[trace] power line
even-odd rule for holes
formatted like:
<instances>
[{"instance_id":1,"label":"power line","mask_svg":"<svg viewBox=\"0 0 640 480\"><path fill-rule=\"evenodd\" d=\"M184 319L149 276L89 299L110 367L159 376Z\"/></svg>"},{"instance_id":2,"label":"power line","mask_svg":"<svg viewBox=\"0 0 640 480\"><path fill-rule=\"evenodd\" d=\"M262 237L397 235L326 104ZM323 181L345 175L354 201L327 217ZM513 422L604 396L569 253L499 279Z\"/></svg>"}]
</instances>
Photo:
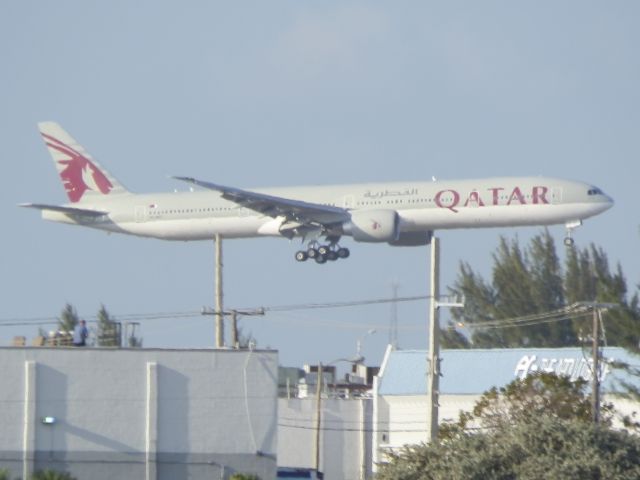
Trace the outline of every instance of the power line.
<instances>
[{"instance_id":1,"label":"power line","mask_svg":"<svg viewBox=\"0 0 640 480\"><path fill-rule=\"evenodd\" d=\"M496 329L530 326L591 316L590 311L586 310L575 304L552 311L504 319L498 319L481 322L476 322L465 324L469 328ZM429 294L412 296L334 302L294 304L259 307L266 312L281 313L308 310L339 308L349 308L392 303L403 303L430 300ZM119 321L150 321L183 318L199 318L203 315L202 311L184 311L145 313L136 313L114 314L113 317ZM0 319L0 327L50 325L59 323L58 317L49 316L47 317L35 317L21 318L17 317ZM81 316L89 322L97 322L97 315ZM241 310L249 310L248 307Z\"/></svg>"},{"instance_id":2,"label":"power line","mask_svg":"<svg viewBox=\"0 0 640 480\"><path fill-rule=\"evenodd\" d=\"M503 319L491 320L483 322L474 322L467 325L470 328L483 328L487 329L496 328L507 328L536 325L546 323L550 323L589 316L591 315L591 312L582 308L577 304L573 304L556 310L517 317Z\"/></svg>"},{"instance_id":3,"label":"power line","mask_svg":"<svg viewBox=\"0 0 640 480\"><path fill-rule=\"evenodd\" d=\"M426 428L408 429L377 429L369 427L354 428L350 427L332 427L322 426L318 430L323 431L350 432L385 433L422 433L426 431ZM277 426L283 428L290 428L295 429L316 431L318 428L313 426L289 425L291 424L278 423Z\"/></svg>"},{"instance_id":4,"label":"power line","mask_svg":"<svg viewBox=\"0 0 640 480\"><path fill-rule=\"evenodd\" d=\"M114 315L113 318L117 321L150 320L156 320L182 318L200 317L201 313L197 311L191 312L170 312L160 313L134 314ZM59 317L33 317L29 318L10 318L0 319L0 327L23 326L57 325L59 321ZM79 317L84 319L91 323L99 321L97 315L79 315Z\"/></svg>"},{"instance_id":5,"label":"power line","mask_svg":"<svg viewBox=\"0 0 640 480\"><path fill-rule=\"evenodd\" d=\"M411 302L415 301L426 300L430 298L430 296L424 295L414 296L388 298L383 298L367 300L320 303L312 303L293 305L284 305L280 306L264 307L265 311L272 311L276 312L281 311L308 310L312 309L335 308L339 308L352 307L400 302Z\"/></svg>"},{"instance_id":6,"label":"power line","mask_svg":"<svg viewBox=\"0 0 640 480\"><path fill-rule=\"evenodd\" d=\"M395 302L411 302L430 299L429 296L422 295L420 296L412 296L392 298L382 298L351 301L281 305L265 307L260 307L266 312L283 312L335 308L344 308L383 304ZM176 312L136 313L115 314L112 316L119 321L136 320L158 320L178 318L190 318L202 316L202 311L178 311ZM53 324L57 324L59 319L55 316L47 316L45 317L35 317L21 318L17 317L9 318L0 318L0 327L7 326L42 325ZM91 322L97 321L97 315L90 315L81 317ZM237 310L250 310L242 308Z\"/></svg>"}]
</instances>

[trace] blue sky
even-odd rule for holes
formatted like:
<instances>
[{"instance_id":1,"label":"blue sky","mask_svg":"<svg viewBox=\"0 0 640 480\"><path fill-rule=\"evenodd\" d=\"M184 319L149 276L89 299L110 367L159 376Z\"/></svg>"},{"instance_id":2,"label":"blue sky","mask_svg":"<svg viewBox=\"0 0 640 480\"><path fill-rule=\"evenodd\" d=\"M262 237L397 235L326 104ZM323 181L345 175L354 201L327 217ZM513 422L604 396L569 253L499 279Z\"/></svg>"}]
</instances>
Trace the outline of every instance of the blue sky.
<instances>
[{"instance_id":1,"label":"blue sky","mask_svg":"<svg viewBox=\"0 0 640 480\"><path fill-rule=\"evenodd\" d=\"M640 282L638 192L640 172L640 31L637 27L640 10L638 2L305 2L5 1L0 6L1 107L0 114L5 185L0 194L4 226L0 254L1 320L53 317L70 301L84 317L94 316L102 303L114 314L194 311L213 303L213 243L174 243L114 235L41 221L37 213L15 207L22 202L63 203L66 197L35 126L39 120L57 120L130 190L144 192L186 189L166 175L187 175L244 188L271 186L439 178L467 178L502 175L548 175L593 182L617 200L614 208L575 231L577 246L603 246L612 263L620 262L632 289ZM277 239L226 241L225 245L225 304L231 308L348 301L391 296L393 282L399 283L399 296L427 294L428 249L344 243L352 249L351 259L327 265L297 264L292 257L299 244ZM372 307L275 313L241 321L244 329L253 333L260 346L279 348L283 364L327 361L355 354L356 340L372 328L379 330L363 341L363 353L374 363L381 359L391 315L390 305ZM441 232L443 285L455 281L459 261L467 261L487 278L499 235L516 236L524 243L540 229L525 229ZM205 347L213 345L212 317L144 321L141 328L146 347ZM405 348L426 348L426 302L398 305L399 345ZM37 326L0 327L0 346L9 344L14 335L35 336ZM564 227L550 228L561 252Z\"/></svg>"}]
</instances>

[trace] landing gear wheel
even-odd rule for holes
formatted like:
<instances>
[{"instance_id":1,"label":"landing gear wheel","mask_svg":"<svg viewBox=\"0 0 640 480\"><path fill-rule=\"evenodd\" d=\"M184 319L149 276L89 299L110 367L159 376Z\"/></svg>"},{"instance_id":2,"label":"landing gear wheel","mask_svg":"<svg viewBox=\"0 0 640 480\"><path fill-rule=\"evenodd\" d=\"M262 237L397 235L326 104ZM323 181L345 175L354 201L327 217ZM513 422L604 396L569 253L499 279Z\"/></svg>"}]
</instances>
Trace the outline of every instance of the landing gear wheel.
<instances>
[{"instance_id":1,"label":"landing gear wheel","mask_svg":"<svg viewBox=\"0 0 640 480\"><path fill-rule=\"evenodd\" d=\"M565 237L564 242L565 246L569 247L573 247L575 243L575 240L571 237Z\"/></svg>"},{"instance_id":2,"label":"landing gear wheel","mask_svg":"<svg viewBox=\"0 0 640 480\"><path fill-rule=\"evenodd\" d=\"M348 248L343 248L337 243L340 237L338 236L327 236L324 244L322 244L316 240L308 241L306 250L301 250L295 253L295 257L297 261L301 262L312 258L317 264L323 264L329 261L335 261L339 259L345 259L350 256L350 252Z\"/></svg>"}]
</instances>

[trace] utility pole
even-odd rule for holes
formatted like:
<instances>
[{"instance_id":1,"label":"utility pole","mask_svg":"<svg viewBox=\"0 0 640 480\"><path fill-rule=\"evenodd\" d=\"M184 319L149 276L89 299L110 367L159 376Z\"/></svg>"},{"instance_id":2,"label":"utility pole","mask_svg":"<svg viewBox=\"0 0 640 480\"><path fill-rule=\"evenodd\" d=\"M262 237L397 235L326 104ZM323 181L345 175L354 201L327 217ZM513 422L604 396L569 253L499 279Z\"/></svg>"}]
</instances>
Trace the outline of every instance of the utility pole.
<instances>
[{"instance_id":1,"label":"utility pole","mask_svg":"<svg viewBox=\"0 0 640 480\"><path fill-rule=\"evenodd\" d=\"M318 478L318 473L320 470L320 452L321 430L321 396L323 377L323 367L321 362L319 362L318 367L316 397L316 406L315 439L314 449L316 478Z\"/></svg>"},{"instance_id":2,"label":"utility pole","mask_svg":"<svg viewBox=\"0 0 640 480\"><path fill-rule=\"evenodd\" d=\"M430 287L430 305L429 338L428 381L427 418L428 416L428 440L433 441L437 438L438 432L439 404L439 377L441 376L440 367L440 342L439 307L459 308L463 308L465 303L459 302L443 302L439 301L440 296L439 289L440 251L439 240L435 235L431 240L431 264Z\"/></svg>"},{"instance_id":3,"label":"utility pole","mask_svg":"<svg viewBox=\"0 0 640 480\"><path fill-rule=\"evenodd\" d=\"M226 311L221 311L217 309L212 309L209 307L202 307L201 314L204 315L212 315L216 317L216 322L219 317L223 319L227 316L231 316L231 348L237 349L240 348L239 341L239 337L237 324L239 316L250 316L265 315L266 309L263 307L256 309L245 309L243 310L233 309Z\"/></svg>"},{"instance_id":4,"label":"utility pole","mask_svg":"<svg viewBox=\"0 0 640 480\"><path fill-rule=\"evenodd\" d=\"M593 364L592 387L592 414L594 423L598 424L600 420L600 395L599 362L600 353L599 350L599 310L595 305L593 308L592 335L592 350Z\"/></svg>"},{"instance_id":5,"label":"utility pole","mask_svg":"<svg viewBox=\"0 0 640 480\"><path fill-rule=\"evenodd\" d=\"M239 348L238 329L237 323L238 319L238 314L237 310L231 310L231 348L235 349Z\"/></svg>"},{"instance_id":6,"label":"utility pole","mask_svg":"<svg viewBox=\"0 0 640 480\"><path fill-rule=\"evenodd\" d=\"M223 300L222 275L222 239L220 234L216 234L215 237L215 313L216 317L215 322L215 341L216 348L224 348L224 323Z\"/></svg>"},{"instance_id":7,"label":"utility pole","mask_svg":"<svg viewBox=\"0 0 640 480\"><path fill-rule=\"evenodd\" d=\"M591 309L593 314L592 321L592 390L591 394L592 406L592 418L594 423L597 424L600 422L600 348L600 325L602 321L601 314L602 309L608 309L620 306L615 303L599 303L594 301L592 302L577 302L574 307Z\"/></svg>"},{"instance_id":8,"label":"utility pole","mask_svg":"<svg viewBox=\"0 0 640 480\"><path fill-rule=\"evenodd\" d=\"M239 310L233 309L229 312L231 316L232 321L231 330L231 344L232 348L236 349L240 348L239 341L238 327L237 324L238 320L238 316L250 316L265 315L265 308L259 308L257 309L251 309ZM228 312L223 312L224 316L228 314Z\"/></svg>"},{"instance_id":9,"label":"utility pole","mask_svg":"<svg viewBox=\"0 0 640 480\"><path fill-rule=\"evenodd\" d=\"M428 372L428 390L427 409L429 441L434 441L438 433L438 420L439 412L438 408L439 372L439 320L437 299L439 295L439 239L434 236L431 241L431 264L430 287L429 353Z\"/></svg>"}]
</instances>

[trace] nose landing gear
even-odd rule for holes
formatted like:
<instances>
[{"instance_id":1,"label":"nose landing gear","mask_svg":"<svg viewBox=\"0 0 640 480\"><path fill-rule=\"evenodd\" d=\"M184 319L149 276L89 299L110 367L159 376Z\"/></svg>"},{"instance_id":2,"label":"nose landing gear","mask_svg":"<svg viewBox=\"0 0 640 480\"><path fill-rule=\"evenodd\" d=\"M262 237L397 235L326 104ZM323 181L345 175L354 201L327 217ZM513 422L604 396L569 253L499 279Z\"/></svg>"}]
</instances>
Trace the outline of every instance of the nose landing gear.
<instances>
[{"instance_id":1,"label":"nose landing gear","mask_svg":"<svg viewBox=\"0 0 640 480\"><path fill-rule=\"evenodd\" d=\"M572 237L573 230L578 227L582 225L582 220L576 220L574 221L568 222L565 224L566 230L566 236L564 240L565 246L570 247L574 247L575 241Z\"/></svg>"}]
</instances>

